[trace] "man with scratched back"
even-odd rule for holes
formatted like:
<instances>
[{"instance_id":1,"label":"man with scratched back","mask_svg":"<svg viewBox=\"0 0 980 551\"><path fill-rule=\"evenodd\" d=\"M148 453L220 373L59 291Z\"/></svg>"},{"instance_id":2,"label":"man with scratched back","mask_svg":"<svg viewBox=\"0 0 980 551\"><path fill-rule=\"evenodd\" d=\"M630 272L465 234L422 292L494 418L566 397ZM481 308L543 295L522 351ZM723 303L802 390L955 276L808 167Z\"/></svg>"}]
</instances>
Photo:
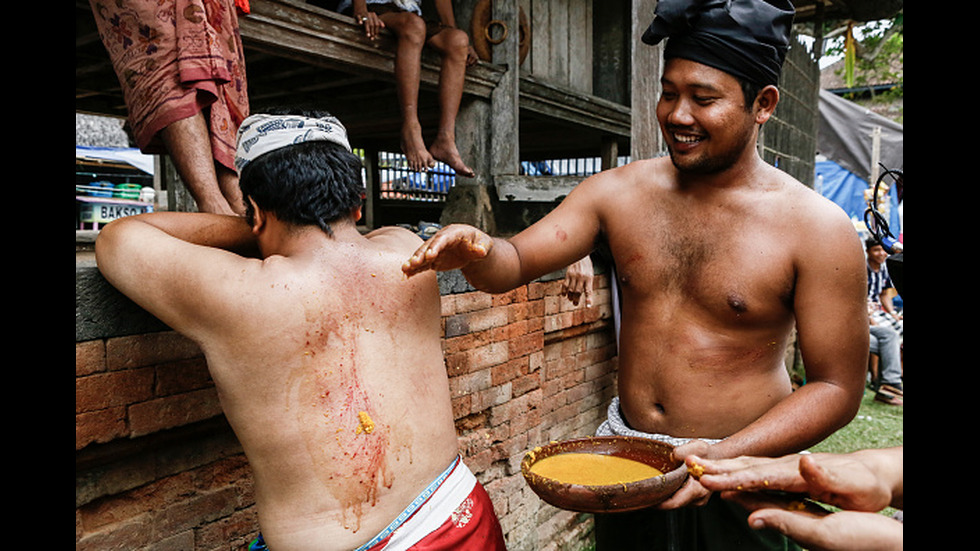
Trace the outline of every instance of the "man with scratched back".
<instances>
[{"instance_id":1,"label":"man with scratched back","mask_svg":"<svg viewBox=\"0 0 980 551\"><path fill-rule=\"evenodd\" d=\"M407 279L399 267L423 241L407 230L387 227L362 236L357 228L363 188L360 159L351 153L343 125L329 115L257 115L246 118L239 132L236 163L247 208L245 217L195 213L156 213L119 219L104 227L96 243L97 263L109 282L155 316L201 345L227 417L252 466L261 536L251 548L278 551L366 550L445 549L504 550L501 530L487 494L460 459L440 338L440 297L434 274Z\"/></svg>"},{"instance_id":2,"label":"man with scratched back","mask_svg":"<svg viewBox=\"0 0 980 551\"><path fill-rule=\"evenodd\" d=\"M860 240L844 211L760 158L756 146L760 127L772 114L780 97L776 85L788 44L794 11L790 2L661 0L643 41L656 44L667 37L661 95L655 110L670 156L639 161L592 176L579 184L554 211L509 240L493 238L465 225L447 226L424 244L403 268L408 275L459 268L475 288L500 293L558 269L588 254L600 239L607 243L614 259L622 300L618 393L598 434L638 434L671 442L679 459L693 454L710 459L747 455L776 456L799 451L818 442L848 422L859 408L868 353L864 263ZM751 531L744 511L714 497L691 476L676 494L651 510L597 516L596 532L598 549L742 549L785 548L779 534ZM794 392L783 361L795 327L806 370L806 384Z\"/></svg>"}]
</instances>

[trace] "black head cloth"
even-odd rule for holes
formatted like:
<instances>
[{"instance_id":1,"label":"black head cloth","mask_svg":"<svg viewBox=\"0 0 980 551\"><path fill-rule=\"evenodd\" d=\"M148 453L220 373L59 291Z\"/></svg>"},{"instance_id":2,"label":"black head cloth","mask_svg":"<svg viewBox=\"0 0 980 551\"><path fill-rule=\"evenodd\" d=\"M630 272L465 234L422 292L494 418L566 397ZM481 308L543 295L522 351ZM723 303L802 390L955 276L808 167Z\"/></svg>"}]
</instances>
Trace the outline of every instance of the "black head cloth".
<instances>
[{"instance_id":1,"label":"black head cloth","mask_svg":"<svg viewBox=\"0 0 980 551\"><path fill-rule=\"evenodd\" d=\"M646 44L657 44L666 38L664 58L680 57L719 69L739 78L761 85L777 84L783 62L789 46L789 39L795 11L790 0L658 0L654 20L641 38Z\"/></svg>"}]
</instances>

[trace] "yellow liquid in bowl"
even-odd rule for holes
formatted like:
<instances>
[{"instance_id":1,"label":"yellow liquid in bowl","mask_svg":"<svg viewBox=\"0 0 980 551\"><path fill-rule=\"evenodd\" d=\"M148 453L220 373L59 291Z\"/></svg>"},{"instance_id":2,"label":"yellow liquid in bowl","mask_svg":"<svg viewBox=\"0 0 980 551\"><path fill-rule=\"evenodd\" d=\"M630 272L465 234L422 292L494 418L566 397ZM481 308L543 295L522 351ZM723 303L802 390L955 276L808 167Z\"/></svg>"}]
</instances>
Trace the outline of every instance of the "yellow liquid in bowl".
<instances>
[{"instance_id":1,"label":"yellow liquid in bowl","mask_svg":"<svg viewBox=\"0 0 980 551\"><path fill-rule=\"evenodd\" d=\"M663 474L660 470L640 462L618 456L584 453L563 453L541 459L531 466L530 471L540 476L564 483L592 486L619 485L659 476Z\"/></svg>"}]
</instances>

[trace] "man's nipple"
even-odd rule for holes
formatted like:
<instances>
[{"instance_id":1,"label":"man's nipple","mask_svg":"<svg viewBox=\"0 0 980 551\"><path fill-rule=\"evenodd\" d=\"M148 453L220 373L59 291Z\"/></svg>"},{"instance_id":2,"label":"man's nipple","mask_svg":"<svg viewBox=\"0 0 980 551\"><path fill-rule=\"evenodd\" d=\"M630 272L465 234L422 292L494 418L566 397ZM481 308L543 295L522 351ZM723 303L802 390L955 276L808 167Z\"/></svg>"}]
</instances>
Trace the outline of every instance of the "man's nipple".
<instances>
[{"instance_id":1,"label":"man's nipple","mask_svg":"<svg viewBox=\"0 0 980 551\"><path fill-rule=\"evenodd\" d=\"M736 293L730 293L727 298L727 303L730 308L737 314L741 314L747 312L747 305L745 301L741 296Z\"/></svg>"}]
</instances>

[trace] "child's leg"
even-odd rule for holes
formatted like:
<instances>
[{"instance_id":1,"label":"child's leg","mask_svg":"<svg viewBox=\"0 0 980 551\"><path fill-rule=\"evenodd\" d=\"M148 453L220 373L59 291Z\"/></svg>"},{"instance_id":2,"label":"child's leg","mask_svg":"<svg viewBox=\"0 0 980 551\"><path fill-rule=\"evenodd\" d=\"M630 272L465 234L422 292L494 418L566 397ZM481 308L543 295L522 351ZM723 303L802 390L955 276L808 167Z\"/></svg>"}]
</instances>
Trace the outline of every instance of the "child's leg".
<instances>
[{"instance_id":1,"label":"child's leg","mask_svg":"<svg viewBox=\"0 0 980 551\"><path fill-rule=\"evenodd\" d=\"M455 124L462 96L468 57L470 46L468 37L464 31L446 27L428 39L428 43L442 54L442 62L439 87L440 118L437 136L429 150L435 159L445 163L461 175L472 177L474 172L462 161L455 140Z\"/></svg>"},{"instance_id":2,"label":"child's leg","mask_svg":"<svg viewBox=\"0 0 980 551\"><path fill-rule=\"evenodd\" d=\"M397 45L394 74L396 82L396 87L403 119L401 140L403 152L406 156L411 169L415 171L424 171L434 166L435 160L425 147L421 132L421 127L418 117L418 102L421 55L422 48L425 42L425 22L418 16L409 12L391 12L379 15L386 27L397 36Z\"/></svg>"}]
</instances>

